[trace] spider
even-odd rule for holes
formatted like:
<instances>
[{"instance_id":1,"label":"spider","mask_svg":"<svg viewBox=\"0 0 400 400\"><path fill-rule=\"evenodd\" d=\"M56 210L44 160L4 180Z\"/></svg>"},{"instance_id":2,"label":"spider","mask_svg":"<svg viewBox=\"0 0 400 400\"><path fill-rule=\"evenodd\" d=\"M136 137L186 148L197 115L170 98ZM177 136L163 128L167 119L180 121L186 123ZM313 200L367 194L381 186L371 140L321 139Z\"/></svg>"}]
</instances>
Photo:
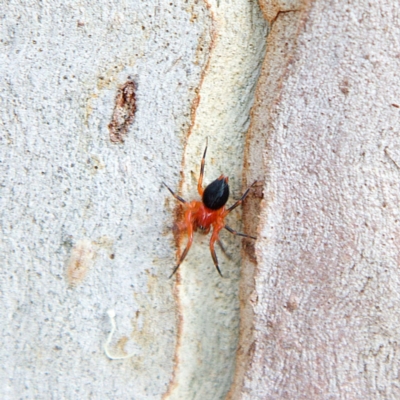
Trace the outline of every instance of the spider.
<instances>
[{"instance_id":1,"label":"spider","mask_svg":"<svg viewBox=\"0 0 400 400\"><path fill-rule=\"evenodd\" d=\"M206 155L208 144L207 140L201 163L200 174L197 187L198 192L202 198L202 201L195 200L188 202L178 195L163 182L166 187L175 198L183 204L184 212L183 220L177 225L180 231L186 230L188 237L188 241L186 247L181 256L178 263L169 278L171 278L176 272L188 253L193 242L193 233L199 229L203 234L208 234L211 228L213 229L210 241L210 250L214 264L220 276L222 277L214 246L217 241L223 249L223 247L219 239L219 232L224 228L234 235L252 239L256 239L256 237L237 232L225 224L225 217L243 202L250 190L256 184L257 180L245 191L241 198L228 208L225 207L229 196L229 192L228 177L222 175L211 183L204 189L202 188Z\"/></svg>"}]
</instances>

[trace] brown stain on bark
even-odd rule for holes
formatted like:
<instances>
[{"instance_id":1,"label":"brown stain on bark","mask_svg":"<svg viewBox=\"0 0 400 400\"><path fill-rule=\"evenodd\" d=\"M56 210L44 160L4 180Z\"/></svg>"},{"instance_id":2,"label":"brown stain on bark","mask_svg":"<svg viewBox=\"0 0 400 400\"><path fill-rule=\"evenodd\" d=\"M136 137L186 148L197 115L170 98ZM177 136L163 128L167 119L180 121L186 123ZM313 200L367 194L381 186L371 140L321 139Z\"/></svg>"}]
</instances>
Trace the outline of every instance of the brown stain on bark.
<instances>
[{"instance_id":1,"label":"brown stain on bark","mask_svg":"<svg viewBox=\"0 0 400 400\"><path fill-rule=\"evenodd\" d=\"M88 273L93 266L95 260L96 254L96 250L92 243L89 240L83 239L77 242L71 251L70 257L67 264L66 271L66 278L69 285L72 288L76 287L84 281Z\"/></svg>"},{"instance_id":2,"label":"brown stain on bark","mask_svg":"<svg viewBox=\"0 0 400 400\"><path fill-rule=\"evenodd\" d=\"M130 126L133 122L136 110L136 85L132 79L128 79L118 90L115 102L115 105L111 121L108 127L110 134L110 140L115 143L123 143L126 135Z\"/></svg>"}]
</instances>

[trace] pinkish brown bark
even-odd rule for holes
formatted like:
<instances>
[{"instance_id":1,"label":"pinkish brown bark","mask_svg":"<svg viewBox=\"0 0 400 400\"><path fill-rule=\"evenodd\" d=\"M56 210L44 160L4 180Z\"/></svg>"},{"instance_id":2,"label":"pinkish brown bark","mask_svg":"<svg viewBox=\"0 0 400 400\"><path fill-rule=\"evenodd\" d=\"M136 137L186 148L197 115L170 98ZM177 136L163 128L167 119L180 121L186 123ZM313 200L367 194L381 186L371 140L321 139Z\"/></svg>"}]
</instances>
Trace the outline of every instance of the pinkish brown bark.
<instances>
[{"instance_id":1,"label":"pinkish brown bark","mask_svg":"<svg viewBox=\"0 0 400 400\"><path fill-rule=\"evenodd\" d=\"M259 239L254 253L246 250L241 287L241 335L234 383L228 398L235 399L400 399L399 369L400 365L400 281L399 258L400 234L399 222L400 160L399 80L400 41L399 4L387 1L367 3L320 1L303 5L300 10L278 13L272 25L248 141L246 180L259 179L265 181L262 204L256 196L246 212L247 224L254 226L259 215Z\"/></svg>"}]
</instances>

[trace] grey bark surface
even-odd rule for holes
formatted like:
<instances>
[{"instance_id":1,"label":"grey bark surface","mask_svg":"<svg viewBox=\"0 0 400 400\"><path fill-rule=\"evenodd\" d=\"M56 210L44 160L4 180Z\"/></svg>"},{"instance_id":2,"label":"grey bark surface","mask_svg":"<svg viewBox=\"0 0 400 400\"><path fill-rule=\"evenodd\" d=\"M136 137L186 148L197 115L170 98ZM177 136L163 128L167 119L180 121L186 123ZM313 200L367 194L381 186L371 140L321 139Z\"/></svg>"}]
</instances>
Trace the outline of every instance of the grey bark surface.
<instances>
[{"instance_id":1,"label":"grey bark surface","mask_svg":"<svg viewBox=\"0 0 400 400\"><path fill-rule=\"evenodd\" d=\"M1 187L0 254L1 346L0 395L3 399L32 398L206 399L223 399L232 381L236 345L238 341L239 241L223 236L232 256L230 260L219 254L224 280L217 275L209 253L208 238L197 235L194 247L175 278L167 280L179 254L186 238L171 236L176 203L160 182L165 181L187 199L195 198L200 159L207 136L210 142L205 184L223 173L229 175L233 198L239 198L243 187L256 180L260 182L245 205L244 227L239 226L240 212L230 216L229 225L252 234L258 229L258 244L244 243L240 287L241 324L234 382L228 397L236 399L325 399L399 399L400 283L399 262L400 125L399 114L400 6L395 2L346 2L321 0L317 2L271 1L259 4L271 28L245 148L243 183L240 176L254 90L264 52L266 25L255 2L87 2L7 4L2 26L0 70ZM135 113L121 143L112 143L108 127L113 117L118 90L131 81L136 82ZM111 326L106 311L115 310L117 329L108 350L115 356L134 355L129 359L109 360L102 349Z\"/></svg>"},{"instance_id":2,"label":"grey bark surface","mask_svg":"<svg viewBox=\"0 0 400 400\"><path fill-rule=\"evenodd\" d=\"M173 204L168 207L169 193L162 186L162 181L179 181L184 138L191 123L191 108L206 60L211 24L205 4L109 1L49 3L34 2L29 3L7 2L2 23L2 56L0 61L1 145L1 299L0 398L5 399L28 398L80 398L159 399L167 390L173 371L178 319L173 294L174 281L167 279L175 262L175 246L171 232ZM130 77L137 83L137 110L124 144L112 144L108 127L113 113L117 91ZM103 346L110 329L107 309L115 309L117 329L109 350L116 355L135 354L131 359L111 361L105 356ZM78 276L72 279L65 274L72 263Z\"/></svg>"},{"instance_id":3,"label":"grey bark surface","mask_svg":"<svg viewBox=\"0 0 400 400\"><path fill-rule=\"evenodd\" d=\"M265 184L262 203L257 211L256 199L246 215L247 226L254 226L254 209L260 216L256 260L246 251L241 286L241 330L235 380L229 398L238 399L400 399L400 272L399 268L400 230L399 225L400 169L399 112L400 8L397 2L361 2L317 1L302 4L295 10L274 14L267 46L267 53L256 94L257 98L252 114L245 173L247 179L264 178ZM261 154L264 158L263 169L258 168ZM265 2L262 7L265 12L272 2Z\"/></svg>"},{"instance_id":4,"label":"grey bark surface","mask_svg":"<svg viewBox=\"0 0 400 400\"><path fill-rule=\"evenodd\" d=\"M1 303L0 394L1 399L33 398L102 399L223 399L233 379L239 322L238 286L240 271L240 240L223 235L231 260L218 253L224 280L216 273L209 250L209 238L196 234L194 246L174 279L168 279L185 238L173 234L176 201L163 185L163 181L187 199L198 199L196 184L204 145L209 138L205 185L223 173L230 176L231 202L241 196L244 141L265 45L266 25L257 2L240 1L122 2L106 0L80 3L7 2L2 21L0 71L0 179L1 185L0 236L0 299ZM105 354L104 345L112 326L108 315L115 315L116 328ZM228 220L232 227L241 231L239 208Z\"/></svg>"}]
</instances>

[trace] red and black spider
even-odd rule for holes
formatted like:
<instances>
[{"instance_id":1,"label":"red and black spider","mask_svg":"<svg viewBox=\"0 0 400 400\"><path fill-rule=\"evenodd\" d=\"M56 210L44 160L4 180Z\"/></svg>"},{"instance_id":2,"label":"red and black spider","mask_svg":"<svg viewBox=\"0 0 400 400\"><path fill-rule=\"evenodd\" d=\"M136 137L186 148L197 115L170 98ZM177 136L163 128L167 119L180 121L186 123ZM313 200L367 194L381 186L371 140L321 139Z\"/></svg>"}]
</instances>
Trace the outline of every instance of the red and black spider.
<instances>
[{"instance_id":1,"label":"red and black spider","mask_svg":"<svg viewBox=\"0 0 400 400\"><path fill-rule=\"evenodd\" d=\"M228 177L222 175L211 183L204 189L202 188L207 147L207 143L201 163L201 168L197 186L198 192L202 198L202 201L195 200L188 202L174 192L163 182L172 195L183 204L184 212L183 220L177 225L180 231L186 230L188 237L188 242L184 251L181 256L177 265L170 276L172 277L186 257L193 242L193 232L199 229L205 234L208 234L212 226L213 229L210 241L210 249L213 261L220 276L222 277L214 247L216 240L219 244L219 232L224 228L234 235L255 239L256 237L237 232L225 224L225 218L228 214L242 203L248 194L251 188L255 185L256 181L245 191L241 198L228 208L225 207L229 196L229 192Z\"/></svg>"}]
</instances>

